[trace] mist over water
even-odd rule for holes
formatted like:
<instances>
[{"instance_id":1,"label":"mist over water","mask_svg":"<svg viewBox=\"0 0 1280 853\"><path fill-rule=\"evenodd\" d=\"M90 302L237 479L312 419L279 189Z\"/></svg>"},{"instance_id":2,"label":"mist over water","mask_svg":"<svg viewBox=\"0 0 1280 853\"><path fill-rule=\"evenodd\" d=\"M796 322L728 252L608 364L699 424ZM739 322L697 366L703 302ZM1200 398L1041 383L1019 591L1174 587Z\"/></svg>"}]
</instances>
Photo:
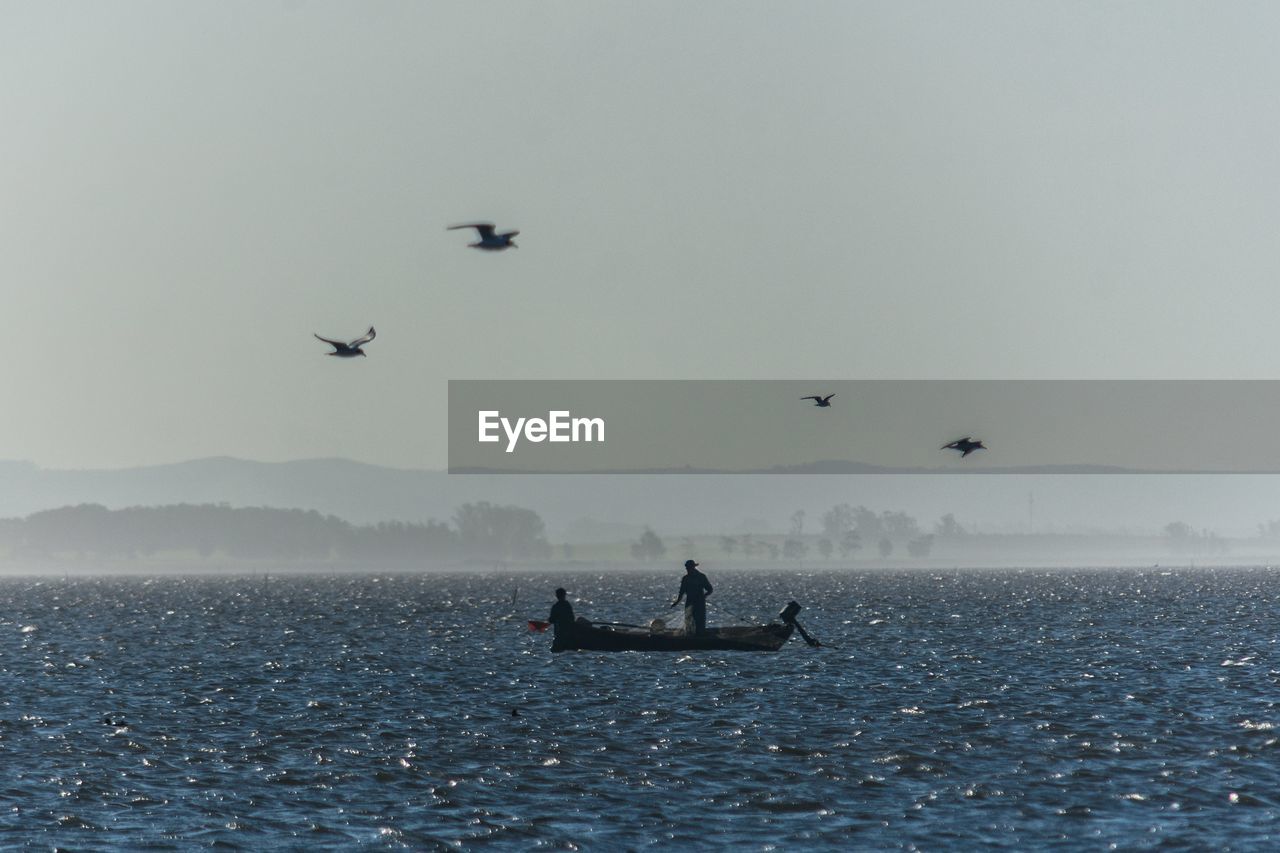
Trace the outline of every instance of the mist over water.
<instances>
[{"instance_id":1,"label":"mist over water","mask_svg":"<svg viewBox=\"0 0 1280 853\"><path fill-rule=\"evenodd\" d=\"M554 586L567 586L579 616L639 622L665 612L677 573L8 579L0 583L0 754L7 770L0 844L115 849L178 844L425 848L482 843L636 848L668 843L893 848L990 845L1019 849L1059 842L1089 846L1263 847L1277 831L1278 676L1276 571L1197 570L713 573L712 624L768 618L792 597L806 605L801 621L828 646L814 651L795 639L776 654L550 654L548 636L527 633L526 618L545 618Z\"/></svg>"}]
</instances>

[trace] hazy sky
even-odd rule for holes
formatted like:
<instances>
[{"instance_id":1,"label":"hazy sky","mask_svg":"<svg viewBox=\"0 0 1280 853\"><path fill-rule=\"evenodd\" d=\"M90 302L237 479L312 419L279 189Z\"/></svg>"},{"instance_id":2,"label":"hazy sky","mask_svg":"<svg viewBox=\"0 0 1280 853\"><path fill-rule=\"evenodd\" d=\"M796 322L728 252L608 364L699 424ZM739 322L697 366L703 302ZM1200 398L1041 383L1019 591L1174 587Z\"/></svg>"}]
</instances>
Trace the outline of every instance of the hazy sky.
<instances>
[{"instance_id":1,"label":"hazy sky","mask_svg":"<svg viewBox=\"0 0 1280 853\"><path fill-rule=\"evenodd\" d=\"M0 4L0 260L8 344L0 456L58 467L121 466L226 454L270 461L333 455L403 467L444 467L448 378L1277 378L1280 374L1280 174L1278 7L1270 3L1106 2L465 2L36 2ZM490 255L465 248L471 235L444 227L481 217L522 231L519 249ZM310 334L355 338L373 323L380 333L363 360L333 360Z\"/></svg>"}]
</instances>

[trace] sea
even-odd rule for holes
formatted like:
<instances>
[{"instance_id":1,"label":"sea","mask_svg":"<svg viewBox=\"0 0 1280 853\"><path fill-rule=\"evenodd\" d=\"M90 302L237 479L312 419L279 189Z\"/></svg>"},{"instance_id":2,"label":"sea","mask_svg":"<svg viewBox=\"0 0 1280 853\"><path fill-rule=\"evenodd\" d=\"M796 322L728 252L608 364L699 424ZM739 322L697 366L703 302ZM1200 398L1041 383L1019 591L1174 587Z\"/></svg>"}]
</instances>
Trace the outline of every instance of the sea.
<instances>
[{"instance_id":1,"label":"sea","mask_svg":"<svg viewBox=\"0 0 1280 853\"><path fill-rule=\"evenodd\" d=\"M799 619L821 648L793 639L777 653L550 653L550 635L530 631L528 619L546 619L556 586L566 586L578 616L640 624L671 616L680 570L357 574L10 577L0 585L0 848L40 850L303 849L795 850L1106 849L1267 850L1280 845L1280 572L1268 568L730 571L705 566L715 590L708 603L710 624L765 623L793 599L805 606Z\"/></svg>"}]
</instances>

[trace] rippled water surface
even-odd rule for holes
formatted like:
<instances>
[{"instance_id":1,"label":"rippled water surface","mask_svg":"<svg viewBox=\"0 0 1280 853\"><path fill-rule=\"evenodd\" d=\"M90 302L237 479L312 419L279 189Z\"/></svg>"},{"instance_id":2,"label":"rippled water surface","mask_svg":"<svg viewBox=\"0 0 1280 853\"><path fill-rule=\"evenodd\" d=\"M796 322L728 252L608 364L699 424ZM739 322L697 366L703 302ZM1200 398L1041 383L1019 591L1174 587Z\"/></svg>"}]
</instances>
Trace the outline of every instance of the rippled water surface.
<instances>
[{"instance_id":1,"label":"rippled water surface","mask_svg":"<svg viewBox=\"0 0 1280 853\"><path fill-rule=\"evenodd\" d=\"M11 579L0 583L0 846L128 849L205 846L304 848L487 846L617 849L668 846L923 848L991 846L1267 848L1280 837L1280 653L1280 574L1268 570L729 573L707 568L715 586L709 621L766 620L793 597L807 606L801 621L829 646L814 650L793 639L780 653L549 654L549 637L529 634L523 620L546 617L553 587L565 584L580 616L645 622L663 612L680 572L591 574Z\"/></svg>"}]
</instances>

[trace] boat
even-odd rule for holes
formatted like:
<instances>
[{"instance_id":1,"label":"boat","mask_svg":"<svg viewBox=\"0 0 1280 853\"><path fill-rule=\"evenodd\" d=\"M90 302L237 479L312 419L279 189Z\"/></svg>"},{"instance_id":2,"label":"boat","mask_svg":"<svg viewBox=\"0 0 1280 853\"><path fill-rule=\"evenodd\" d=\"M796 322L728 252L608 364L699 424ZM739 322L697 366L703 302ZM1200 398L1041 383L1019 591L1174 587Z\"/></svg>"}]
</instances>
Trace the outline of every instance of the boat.
<instances>
[{"instance_id":1,"label":"boat","mask_svg":"<svg viewBox=\"0 0 1280 853\"><path fill-rule=\"evenodd\" d=\"M658 651L662 652L707 650L724 651L778 651L797 629L808 643L815 646L820 644L808 635L795 619L801 608L794 600L779 615L779 620L764 625L711 627L702 634L689 634L682 629L666 627L659 619L649 626L594 622L580 616L574 624L571 637L557 638L552 645L552 652L579 650L588 651Z\"/></svg>"}]
</instances>

